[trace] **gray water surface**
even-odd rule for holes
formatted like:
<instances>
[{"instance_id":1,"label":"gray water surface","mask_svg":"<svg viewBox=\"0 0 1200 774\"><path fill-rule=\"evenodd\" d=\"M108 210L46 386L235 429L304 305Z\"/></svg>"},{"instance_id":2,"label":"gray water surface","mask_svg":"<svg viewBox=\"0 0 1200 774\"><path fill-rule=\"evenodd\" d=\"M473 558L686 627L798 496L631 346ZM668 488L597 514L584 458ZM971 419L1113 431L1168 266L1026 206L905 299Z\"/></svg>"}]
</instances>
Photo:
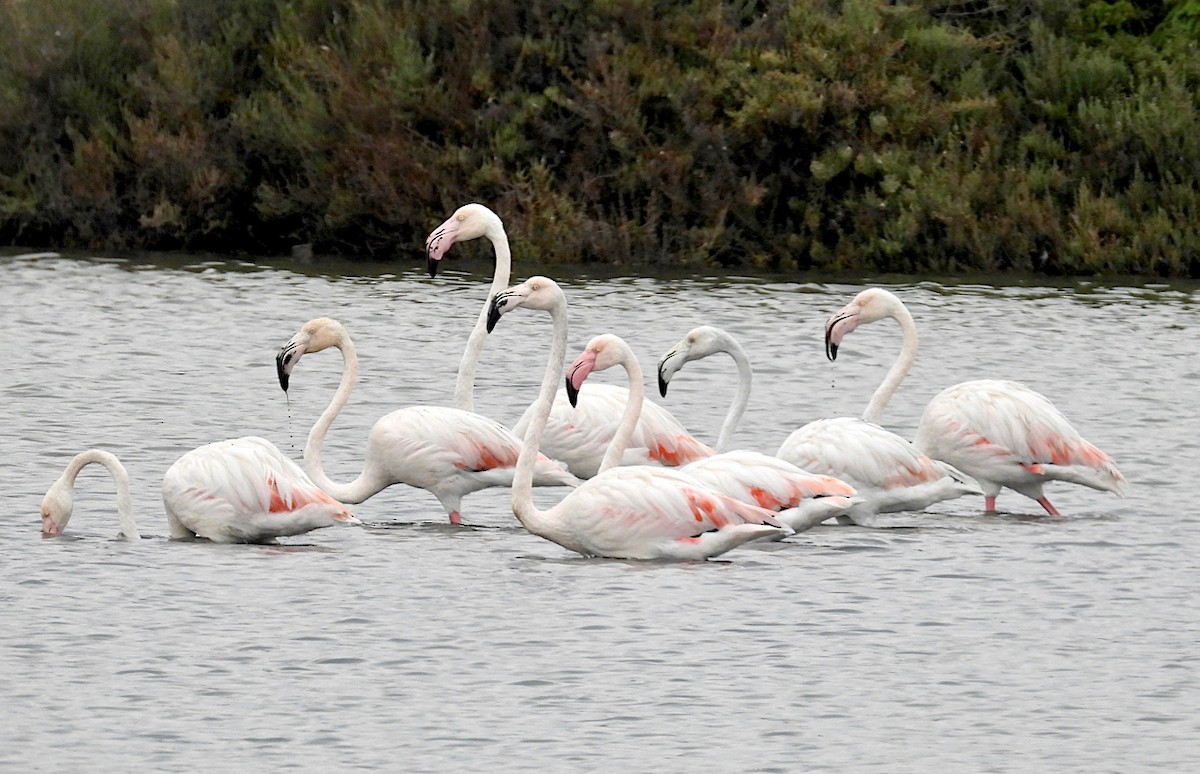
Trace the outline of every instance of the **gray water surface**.
<instances>
[{"instance_id":1,"label":"gray water surface","mask_svg":"<svg viewBox=\"0 0 1200 774\"><path fill-rule=\"evenodd\" d=\"M449 271L435 279L396 266L339 277L247 262L0 258L0 609L0 767L14 771L803 771L1082 771L1186 770L1200 765L1200 615L1197 611L1200 350L1198 292L1191 286L1009 286L924 282L892 285L914 312L923 338L916 368L887 411L887 426L910 437L925 403L944 386L973 377L1015 378L1050 396L1086 437L1112 454L1131 483L1126 499L1060 483L1048 489L1064 518L1045 518L1036 504L1006 491L992 517L971 497L890 519L891 528L820 527L781 543L749 546L707 563L667 564L583 559L520 530L500 488L467 496L464 528L452 528L432 494L397 485L354 509L369 526L325 529L266 547L168 541L159 488L165 468L190 448L221 438L261 434L299 460L308 428L330 399L342 367L336 350L303 358L286 399L275 381L273 354L310 317L341 318L357 342L363 377L324 448L326 468L335 480L356 476L367 431L388 410L419 403L450 405L459 354L484 296L487 276ZM742 446L772 453L791 430L814 418L860 413L900 344L895 324L864 326L847 339L835 365L822 355L823 321L863 286L745 279L584 278L559 275L571 301L571 358L593 334L612 331L628 339L648 368L694 324L716 324L738 335L756 368L755 390L739 435ZM536 393L550 332L545 314L508 314L490 339L479 372L476 409L511 425ZM77 482L75 515L63 537L40 537L39 499L73 454L92 445L117 453L131 472L143 542L117 540L114 487L102 468L88 468ZM699 436L713 442L734 385L732 361L716 357L686 367L663 402ZM620 384L621 373L591 377Z\"/></svg>"}]
</instances>

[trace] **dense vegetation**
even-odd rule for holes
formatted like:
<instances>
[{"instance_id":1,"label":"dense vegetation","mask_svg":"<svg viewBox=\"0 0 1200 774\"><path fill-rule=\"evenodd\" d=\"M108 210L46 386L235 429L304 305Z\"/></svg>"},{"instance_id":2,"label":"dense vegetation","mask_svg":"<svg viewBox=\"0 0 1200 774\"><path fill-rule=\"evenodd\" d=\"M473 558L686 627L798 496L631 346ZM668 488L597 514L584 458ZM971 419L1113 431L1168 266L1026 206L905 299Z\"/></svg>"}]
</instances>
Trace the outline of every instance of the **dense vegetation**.
<instances>
[{"instance_id":1,"label":"dense vegetation","mask_svg":"<svg viewBox=\"0 0 1200 774\"><path fill-rule=\"evenodd\" d=\"M1061 274L1200 274L1200 0L791 0L449 0L438 2L367 0L124 0L0 0L0 244L271 252L309 241L320 251L420 255L420 242L455 206L474 199L491 205L505 219L518 258L676 265L912 271L1038 271Z\"/></svg>"}]
</instances>

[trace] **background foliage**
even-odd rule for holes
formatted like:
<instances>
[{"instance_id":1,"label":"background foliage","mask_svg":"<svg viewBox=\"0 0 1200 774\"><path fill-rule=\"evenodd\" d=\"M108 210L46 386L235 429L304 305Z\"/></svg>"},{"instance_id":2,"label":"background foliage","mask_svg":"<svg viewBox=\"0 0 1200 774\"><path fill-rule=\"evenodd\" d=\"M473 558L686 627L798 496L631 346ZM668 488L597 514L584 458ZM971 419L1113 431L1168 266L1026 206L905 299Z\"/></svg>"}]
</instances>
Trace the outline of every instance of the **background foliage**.
<instances>
[{"instance_id":1,"label":"background foliage","mask_svg":"<svg viewBox=\"0 0 1200 774\"><path fill-rule=\"evenodd\" d=\"M461 202L484 201L504 217L518 258L645 264L904 271L1037 271L1056 274L1200 275L1200 0L920 0L664 1L648 0L209 0L203 4L166 0L0 0L0 243L30 245L272 252L306 241L325 251L419 254L422 237Z\"/></svg>"}]
</instances>

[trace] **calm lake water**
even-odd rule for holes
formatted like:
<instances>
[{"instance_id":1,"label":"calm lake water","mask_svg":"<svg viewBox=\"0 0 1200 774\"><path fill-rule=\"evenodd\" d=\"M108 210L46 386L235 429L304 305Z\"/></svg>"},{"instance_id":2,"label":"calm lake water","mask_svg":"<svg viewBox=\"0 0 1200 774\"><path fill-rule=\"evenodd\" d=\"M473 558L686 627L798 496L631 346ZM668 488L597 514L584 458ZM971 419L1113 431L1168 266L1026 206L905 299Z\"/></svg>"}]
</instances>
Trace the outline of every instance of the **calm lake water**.
<instances>
[{"instance_id":1,"label":"calm lake water","mask_svg":"<svg viewBox=\"0 0 1200 774\"><path fill-rule=\"evenodd\" d=\"M745 547L707 564L655 564L583 559L520 530L500 489L467 496L464 528L451 528L433 495L397 485L354 509L368 527L326 529L264 547L170 542L159 493L163 471L184 451L213 440L257 433L299 459L308 428L329 400L342 367L336 351L306 357L293 375L290 402L276 385L273 354L307 319L328 314L344 321L358 345L363 375L324 452L333 479L356 475L367 430L385 412L414 403L450 404L459 353L485 293L488 267L452 260L435 281L415 264L314 268L177 258L162 261L0 257L0 617L0 767L12 771L776 771L1186 771L1200 764L1200 519L1200 303L1195 285L998 286L949 282L888 283L914 311L923 339L917 366L887 412L887 425L911 438L923 405L945 385L980 376L1018 379L1050 396L1088 439L1110 452L1131 483L1127 499L1059 483L1047 491L1065 517L1043 518L1037 504L1006 491L997 516L981 517L981 497L895 517L888 529L824 526L777 544ZM763 279L590 278L568 275L572 358L593 334L609 331L627 337L648 367L694 324L718 324L740 337L756 368L755 390L739 436L742 446L772 453L792 429L814 418L859 413L900 345L895 324L870 325L849 337L835 365L823 358L822 323L863 286ZM511 424L536 393L550 330L545 315L511 314L491 337L478 374L477 409ZM114 486L100 467L79 476L75 515L64 537L42 539L37 514L41 496L75 452L94 445L116 452L130 469L143 542L117 540ZM715 357L686 367L665 402L698 436L713 441L735 381L731 360ZM544 504L562 490L539 490Z\"/></svg>"}]
</instances>

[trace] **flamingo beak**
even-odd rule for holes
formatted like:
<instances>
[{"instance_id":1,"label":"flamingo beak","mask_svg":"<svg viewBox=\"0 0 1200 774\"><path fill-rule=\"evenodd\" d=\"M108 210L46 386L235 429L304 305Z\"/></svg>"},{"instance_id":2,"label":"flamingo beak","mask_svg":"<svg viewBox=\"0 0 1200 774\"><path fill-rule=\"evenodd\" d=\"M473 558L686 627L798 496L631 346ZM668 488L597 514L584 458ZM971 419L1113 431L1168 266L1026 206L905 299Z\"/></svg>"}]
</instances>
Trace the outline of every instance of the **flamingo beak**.
<instances>
[{"instance_id":1,"label":"flamingo beak","mask_svg":"<svg viewBox=\"0 0 1200 774\"><path fill-rule=\"evenodd\" d=\"M61 534L61 529L49 514L42 514L42 535L55 536Z\"/></svg>"},{"instance_id":2,"label":"flamingo beak","mask_svg":"<svg viewBox=\"0 0 1200 774\"><path fill-rule=\"evenodd\" d=\"M428 235L425 243L427 259L427 268L431 278L436 276L440 262L456 240L460 224L461 223L453 216Z\"/></svg>"},{"instance_id":3,"label":"flamingo beak","mask_svg":"<svg viewBox=\"0 0 1200 774\"><path fill-rule=\"evenodd\" d=\"M290 374L302 355L307 351L309 337L308 333L300 332L293 337L289 342L282 347L276 357L277 378L282 389L287 392L289 386Z\"/></svg>"},{"instance_id":4,"label":"flamingo beak","mask_svg":"<svg viewBox=\"0 0 1200 774\"><path fill-rule=\"evenodd\" d=\"M488 311L487 324L487 332L491 333L503 314L513 293L505 291L497 294L493 299Z\"/></svg>"},{"instance_id":5,"label":"flamingo beak","mask_svg":"<svg viewBox=\"0 0 1200 774\"><path fill-rule=\"evenodd\" d=\"M576 407L578 394L585 379L595 367L597 356L597 352L593 350L586 350L572 364L566 377L566 390L572 407Z\"/></svg>"},{"instance_id":6,"label":"flamingo beak","mask_svg":"<svg viewBox=\"0 0 1200 774\"><path fill-rule=\"evenodd\" d=\"M835 361L840 344L846 335L858 327L860 319L860 311L851 303L828 319L825 328L825 346L827 358L831 361Z\"/></svg>"},{"instance_id":7,"label":"flamingo beak","mask_svg":"<svg viewBox=\"0 0 1200 774\"><path fill-rule=\"evenodd\" d=\"M679 368L682 363L678 364L668 364L672 359L681 354L680 349L676 348L670 351L660 360L657 371L657 379L660 396L666 397L670 379Z\"/></svg>"}]
</instances>

